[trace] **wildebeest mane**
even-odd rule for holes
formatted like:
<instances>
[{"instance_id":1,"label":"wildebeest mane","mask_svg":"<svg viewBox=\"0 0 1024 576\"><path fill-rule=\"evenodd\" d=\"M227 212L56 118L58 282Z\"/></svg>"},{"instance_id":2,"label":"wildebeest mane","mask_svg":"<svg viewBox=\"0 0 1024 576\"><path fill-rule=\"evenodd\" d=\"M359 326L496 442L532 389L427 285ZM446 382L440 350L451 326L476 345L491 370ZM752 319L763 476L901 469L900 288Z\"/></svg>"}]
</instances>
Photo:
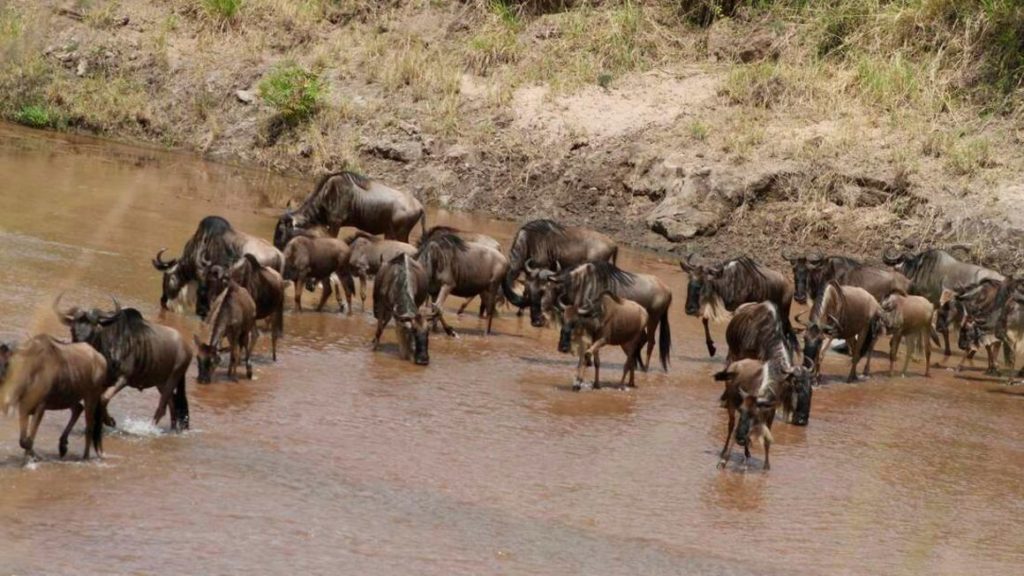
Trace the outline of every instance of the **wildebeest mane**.
<instances>
[{"instance_id":1,"label":"wildebeest mane","mask_svg":"<svg viewBox=\"0 0 1024 576\"><path fill-rule=\"evenodd\" d=\"M89 343L101 353L107 361L107 369L108 379L111 383L121 375L130 377L150 366L151 354L151 341L154 335L153 329L138 310L129 307L121 310L114 322L102 328Z\"/></svg>"},{"instance_id":2,"label":"wildebeest mane","mask_svg":"<svg viewBox=\"0 0 1024 576\"><path fill-rule=\"evenodd\" d=\"M200 268L200 256L212 264L229 265L239 258L233 247L225 240L225 236L233 232L231 224L224 218L217 216L208 216L201 221L196 231L185 244L179 263L181 267L181 272L186 279L197 279Z\"/></svg>"},{"instance_id":3,"label":"wildebeest mane","mask_svg":"<svg viewBox=\"0 0 1024 576\"><path fill-rule=\"evenodd\" d=\"M616 294L624 287L632 286L636 280L635 275L619 268L607 261L589 262L573 269L574 271L582 268L590 272L582 275L581 282L577 286L576 275L571 272L566 277L569 284L567 292L571 295L581 295L584 301L596 301L605 292Z\"/></svg>"},{"instance_id":4,"label":"wildebeest mane","mask_svg":"<svg viewBox=\"0 0 1024 576\"><path fill-rule=\"evenodd\" d=\"M350 245L358 239L365 239L372 242L378 239L373 235L368 233L361 230L355 230L357 231L342 240L348 245Z\"/></svg>"},{"instance_id":5,"label":"wildebeest mane","mask_svg":"<svg viewBox=\"0 0 1024 576\"><path fill-rule=\"evenodd\" d=\"M437 225L427 230L417 241L416 247L421 248L425 242L428 242L436 236L453 235L458 235L462 231L453 227L441 225Z\"/></svg>"},{"instance_id":6,"label":"wildebeest mane","mask_svg":"<svg viewBox=\"0 0 1024 576\"><path fill-rule=\"evenodd\" d=\"M827 283L822 293L822 297L815 301L810 314L810 321L815 322L820 320L823 313L826 317L830 314L838 318L842 318L842 314L846 307L846 300L845 295L838 281L833 280ZM828 297L830 287L831 289L832 297Z\"/></svg>"},{"instance_id":7,"label":"wildebeest mane","mask_svg":"<svg viewBox=\"0 0 1024 576\"><path fill-rule=\"evenodd\" d=\"M318 181L313 191L293 213L302 216L302 225L308 225L313 224L326 225L330 224L330 215L338 212L339 205L346 200L348 195L341 193L346 190L350 191L354 187L366 189L372 184L368 178L354 172L346 171L340 171L323 175ZM341 182L342 180L347 181L348 186Z\"/></svg>"},{"instance_id":8,"label":"wildebeest mane","mask_svg":"<svg viewBox=\"0 0 1024 576\"><path fill-rule=\"evenodd\" d=\"M468 249L467 243L457 235L449 233L433 234L427 238L426 242L421 244L414 257L427 268L428 275L433 276L440 270L451 270L455 277L459 276L458 270L460 259L456 254L465 253Z\"/></svg>"},{"instance_id":9,"label":"wildebeest mane","mask_svg":"<svg viewBox=\"0 0 1024 576\"><path fill-rule=\"evenodd\" d=\"M526 258L530 258L544 262L551 266L556 260L559 254L557 244L565 240L566 230L564 226L550 219L540 219L528 222L521 226L514 239L510 251L509 260L512 265L510 273L525 262Z\"/></svg>"},{"instance_id":10,"label":"wildebeest mane","mask_svg":"<svg viewBox=\"0 0 1024 576\"><path fill-rule=\"evenodd\" d=\"M715 283L715 291L728 309L734 309L738 304L752 301L756 302L770 299L772 288L770 281L758 263L746 256L741 256L732 260L727 261L722 264L722 278Z\"/></svg>"}]
</instances>

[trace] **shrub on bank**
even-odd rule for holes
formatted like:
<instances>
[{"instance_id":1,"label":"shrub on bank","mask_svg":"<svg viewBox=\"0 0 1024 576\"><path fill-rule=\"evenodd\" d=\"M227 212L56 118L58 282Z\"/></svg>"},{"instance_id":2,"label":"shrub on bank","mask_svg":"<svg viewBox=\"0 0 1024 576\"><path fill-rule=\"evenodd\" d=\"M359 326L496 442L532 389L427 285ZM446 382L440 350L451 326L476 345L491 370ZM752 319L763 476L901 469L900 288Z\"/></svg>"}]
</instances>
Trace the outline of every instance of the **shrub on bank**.
<instances>
[{"instance_id":1,"label":"shrub on bank","mask_svg":"<svg viewBox=\"0 0 1024 576\"><path fill-rule=\"evenodd\" d=\"M288 124L297 124L310 118L321 108L326 92L326 88L319 75L293 64L285 64L270 72L259 84L258 88L261 98L278 112Z\"/></svg>"}]
</instances>

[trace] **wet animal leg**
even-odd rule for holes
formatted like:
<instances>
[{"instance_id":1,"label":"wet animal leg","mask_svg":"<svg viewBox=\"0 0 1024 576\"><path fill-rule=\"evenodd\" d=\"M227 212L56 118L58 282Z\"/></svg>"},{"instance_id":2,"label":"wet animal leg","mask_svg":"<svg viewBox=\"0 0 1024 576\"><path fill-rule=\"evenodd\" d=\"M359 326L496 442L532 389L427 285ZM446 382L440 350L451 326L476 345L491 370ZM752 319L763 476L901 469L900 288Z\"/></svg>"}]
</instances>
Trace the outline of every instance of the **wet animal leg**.
<instances>
[{"instance_id":1,"label":"wet animal leg","mask_svg":"<svg viewBox=\"0 0 1024 576\"><path fill-rule=\"evenodd\" d=\"M59 454L61 458L65 457L67 452L69 435L84 409L81 403L79 403L72 406L71 413L68 423L63 431L59 441Z\"/></svg>"},{"instance_id":2,"label":"wet animal leg","mask_svg":"<svg viewBox=\"0 0 1024 576\"><path fill-rule=\"evenodd\" d=\"M37 456L33 449L35 435L43 415L44 405L41 403L33 413L24 408L20 408L19 413L19 420L20 432L19 445L25 452L26 462L33 461Z\"/></svg>"},{"instance_id":3,"label":"wet animal leg","mask_svg":"<svg viewBox=\"0 0 1024 576\"><path fill-rule=\"evenodd\" d=\"M733 433L735 425L735 409L730 405L728 408L728 430L725 445L720 454L720 459L716 468L723 469L726 465L731 453L731 446L733 439Z\"/></svg>"},{"instance_id":4,"label":"wet animal leg","mask_svg":"<svg viewBox=\"0 0 1024 576\"><path fill-rule=\"evenodd\" d=\"M924 375L926 378L930 376L930 370L931 362L930 362L932 350L932 343L928 333L923 331L920 337L924 344L925 348L925 370Z\"/></svg>"},{"instance_id":5,"label":"wet animal leg","mask_svg":"<svg viewBox=\"0 0 1024 576\"><path fill-rule=\"evenodd\" d=\"M702 321L705 334L707 350L708 350L709 356L713 357L716 353L716 349L714 343L710 334L709 325L709 318L702 318Z\"/></svg>"},{"instance_id":6,"label":"wet animal leg","mask_svg":"<svg viewBox=\"0 0 1024 576\"><path fill-rule=\"evenodd\" d=\"M297 311L302 312L302 305L301 301L302 295L302 290L304 289L305 281L305 276L301 274L294 279L294 297L295 307Z\"/></svg>"},{"instance_id":7,"label":"wet animal leg","mask_svg":"<svg viewBox=\"0 0 1024 576\"><path fill-rule=\"evenodd\" d=\"M152 419L152 423L154 427L158 426L160 421L166 413L168 405L174 390L174 382L167 382L160 392L160 398Z\"/></svg>"},{"instance_id":8,"label":"wet animal leg","mask_svg":"<svg viewBox=\"0 0 1024 576\"><path fill-rule=\"evenodd\" d=\"M892 337L890 342L889 361L889 376L891 377L893 373L894 367L902 337L902 332L896 332Z\"/></svg>"},{"instance_id":9,"label":"wet animal leg","mask_svg":"<svg viewBox=\"0 0 1024 576\"><path fill-rule=\"evenodd\" d=\"M329 298L333 291L331 285L330 276L321 281L323 289L321 295L319 303L316 309L317 312L321 312L326 302ZM340 299L339 301L339 307L340 305Z\"/></svg>"},{"instance_id":10,"label":"wet animal leg","mask_svg":"<svg viewBox=\"0 0 1024 576\"><path fill-rule=\"evenodd\" d=\"M251 355L253 340L247 335L243 335L242 340L242 345L245 353L244 359L246 371L246 378L250 380L253 378L253 368L251 359Z\"/></svg>"},{"instance_id":11,"label":"wet animal leg","mask_svg":"<svg viewBox=\"0 0 1024 576\"><path fill-rule=\"evenodd\" d=\"M379 347L381 337L385 328L387 324L390 319L390 314L385 313L383 318L378 319L375 333L374 337L372 341L372 350L376 351Z\"/></svg>"}]
</instances>

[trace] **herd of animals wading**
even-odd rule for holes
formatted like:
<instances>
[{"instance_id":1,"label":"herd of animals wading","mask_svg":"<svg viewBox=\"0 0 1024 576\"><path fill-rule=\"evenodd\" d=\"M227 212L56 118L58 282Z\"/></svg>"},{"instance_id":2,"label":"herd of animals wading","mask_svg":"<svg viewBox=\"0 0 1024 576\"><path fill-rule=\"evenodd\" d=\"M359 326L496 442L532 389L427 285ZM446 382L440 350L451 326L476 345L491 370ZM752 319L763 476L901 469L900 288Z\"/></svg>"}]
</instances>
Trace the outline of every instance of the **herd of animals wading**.
<instances>
[{"instance_id":1,"label":"herd of animals wading","mask_svg":"<svg viewBox=\"0 0 1024 576\"><path fill-rule=\"evenodd\" d=\"M194 357L200 383L210 383L223 353L228 352L227 375L234 380L240 363L252 378L251 355L261 328L269 333L273 360L283 331L286 284L293 283L295 309L301 311L303 293L321 287L318 312L334 292L340 312L351 314L356 277L364 309L367 283L373 277L374 350L379 346L385 327L393 322L401 358L429 365L428 340L433 329L456 335L441 313L448 295L471 300L478 296L489 333L500 302L529 312L532 326L544 327L551 318L561 327L557 350L579 354L573 389L600 385L600 349L619 345L627 356L619 386L635 386L635 369L648 370L656 343L662 368L667 371L671 344L669 317L672 295L668 284L654 275L628 272L616 266L617 243L603 233L546 220L533 220L519 227L505 256L495 238L439 225L428 230L424 208L413 196L349 171L324 176L300 206L279 217L272 242L238 231L221 216L204 217L177 257L166 259L162 248L151 263L163 276L160 306L167 311L171 303L192 305L204 322L193 347L177 330L148 321L137 309L122 308L115 298L111 310L62 307L59 295L52 308L71 334L71 343L41 333L22 343L0 344L0 410L18 407L21 446L31 462L35 435L46 410L72 411L58 444L61 458L67 453L69 433L84 411L86 422L84 458L94 449L101 456L103 426L117 427L106 406L125 387L158 389L160 397L152 422L157 426L169 408L172 430L188 429L187 373ZM869 265L847 257L783 253L792 266L792 279L745 256L711 264L692 254L679 264L688 277L685 313L702 319L709 356L717 354L708 322L728 318L726 366L713 377L725 385L720 401L728 413L728 430L718 467L728 463L733 440L744 448L746 466L753 440L762 441L765 470L770 467L771 426L777 409L791 425L808 425L813 387L819 382L822 356L833 341L845 341L851 358L849 380L856 380L859 362L868 376L873 348L880 335L890 334L889 374L905 339L904 376L914 349L923 349L927 377L933 342L950 355L950 327L957 327L964 356L957 369L984 347L990 373L996 374L999 347L1013 370L1015 344L1024 332L1024 287L1019 280L956 258L957 247L916 252L885 251L881 259L887 267ZM791 301L810 305L809 313L790 319ZM407 242L417 224L422 232L416 246ZM337 237L342 226L358 230L343 240ZM588 386L583 377L591 365L595 376Z\"/></svg>"}]
</instances>

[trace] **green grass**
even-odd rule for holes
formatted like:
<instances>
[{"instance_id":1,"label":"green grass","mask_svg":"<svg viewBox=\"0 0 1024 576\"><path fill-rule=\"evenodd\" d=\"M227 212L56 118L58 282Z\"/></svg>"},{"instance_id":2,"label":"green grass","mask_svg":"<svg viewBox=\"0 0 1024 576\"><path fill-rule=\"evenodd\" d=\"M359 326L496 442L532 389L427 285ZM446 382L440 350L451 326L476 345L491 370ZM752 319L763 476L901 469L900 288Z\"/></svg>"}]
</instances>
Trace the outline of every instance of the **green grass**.
<instances>
[{"instance_id":1,"label":"green grass","mask_svg":"<svg viewBox=\"0 0 1024 576\"><path fill-rule=\"evenodd\" d=\"M884 108L892 109L909 104L914 101L920 86L917 69L912 64L898 54L887 59L875 58L865 56L858 61L856 67L857 84L861 91L870 101Z\"/></svg>"},{"instance_id":2,"label":"green grass","mask_svg":"<svg viewBox=\"0 0 1024 576\"><path fill-rule=\"evenodd\" d=\"M991 148L989 141L983 138L973 138L954 143L948 148L946 166L949 171L956 175L970 176L975 174L981 169L989 167L993 164Z\"/></svg>"},{"instance_id":3,"label":"green grass","mask_svg":"<svg viewBox=\"0 0 1024 576\"><path fill-rule=\"evenodd\" d=\"M304 69L294 64L285 64L271 71L259 84L258 88L261 98L278 112L287 123L294 124L307 120L315 114L323 104L326 88L318 74Z\"/></svg>"},{"instance_id":4,"label":"green grass","mask_svg":"<svg viewBox=\"0 0 1024 576\"><path fill-rule=\"evenodd\" d=\"M59 128L64 124L62 116L56 111L47 106L36 104L23 106L13 115L12 119L16 122L23 125L35 128Z\"/></svg>"},{"instance_id":5,"label":"green grass","mask_svg":"<svg viewBox=\"0 0 1024 576\"><path fill-rule=\"evenodd\" d=\"M691 136L694 140L702 142L706 141L709 135L710 129L707 124L699 120L694 120L689 126L689 131Z\"/></svg>"},{"instance_id":6,"label":"green grass","mask_svg":"<svg viewBox=\"0 0 1024 576\"><path fill-rule=\"evenodd\" d=\"M237 17L242 7L243 0L202 0L202 4L205 11L209 16L218 21L223 23L231 21Z\"/></svg>"}]
</instances>

